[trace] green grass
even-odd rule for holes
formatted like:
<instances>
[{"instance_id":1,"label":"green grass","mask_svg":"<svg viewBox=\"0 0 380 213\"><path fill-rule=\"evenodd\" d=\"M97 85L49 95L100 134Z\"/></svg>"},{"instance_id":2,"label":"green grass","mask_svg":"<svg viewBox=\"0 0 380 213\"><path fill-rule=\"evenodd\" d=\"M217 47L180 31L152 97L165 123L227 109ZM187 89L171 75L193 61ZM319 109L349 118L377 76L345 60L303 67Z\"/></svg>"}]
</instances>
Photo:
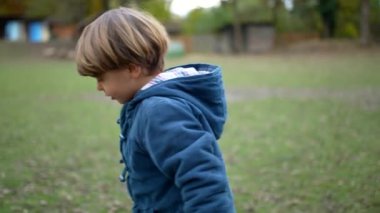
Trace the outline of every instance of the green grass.
<instances>
[{"instance_id":1,"label":"green grass","mask_svg":"<svg viewBox=\"0 0 380 213\"><path fill-rule=\"evenodd\" d=\"M250 96L243 100L229 102L229 119L220 142L225 158L238 212L380 212L380 206L380 65L378 61L380 53L359 52L342 54L282 55L278 54L255 56L191 56L168 60L168 66L199 61L219 64L223 67L226 87L234 89L241 88L294 89L278 96L268 95L258 99ZM129 212L131 203L123 185L118 182L118 176L122 167L119 163L118 140L118 127L115 122L119 112L120 106L102 98L96 90L94 79L78 77L73 62L61 60L50 60L13 53L9 54L3 48L0 53L0 212L22 212L26 209L31 212ZM285 94L306 89L347 92L343 98L314 94L301 98ZM360 97L351 94L364 89L369 92Z\"/></svg>"}]
</instances>

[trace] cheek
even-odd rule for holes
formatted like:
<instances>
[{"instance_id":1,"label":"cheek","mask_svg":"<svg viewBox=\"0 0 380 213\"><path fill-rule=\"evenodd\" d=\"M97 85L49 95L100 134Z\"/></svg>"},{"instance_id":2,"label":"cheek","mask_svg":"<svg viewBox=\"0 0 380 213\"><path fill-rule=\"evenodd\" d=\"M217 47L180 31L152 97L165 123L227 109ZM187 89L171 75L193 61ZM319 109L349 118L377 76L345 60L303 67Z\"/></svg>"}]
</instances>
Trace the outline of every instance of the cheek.
<instances>
[{"instance_id":1,"label":"cheek","mask_svg":"<svg viewBox=\"0 0 380 213\"><path fill-rule=\"evenodd\" d=\"M119 94L119 92L118 87L114 86L115 85L110 85L108 88L107 93L108 91L108 95L114 95L112 96L117 95Z\"/></svg>"},{"instance_id":2,"label":"cheek","mask_svg":"<svg viewBox=\"0 0 380 213\"><path fill-rule=\"evenodd\" d=\"M121 96L126 95L124 94L128 91L125 84L126 83L118 82L117 83L111 84L108 86L108 91L110 95L114 95Z\"/></svg>"}]
</instances>

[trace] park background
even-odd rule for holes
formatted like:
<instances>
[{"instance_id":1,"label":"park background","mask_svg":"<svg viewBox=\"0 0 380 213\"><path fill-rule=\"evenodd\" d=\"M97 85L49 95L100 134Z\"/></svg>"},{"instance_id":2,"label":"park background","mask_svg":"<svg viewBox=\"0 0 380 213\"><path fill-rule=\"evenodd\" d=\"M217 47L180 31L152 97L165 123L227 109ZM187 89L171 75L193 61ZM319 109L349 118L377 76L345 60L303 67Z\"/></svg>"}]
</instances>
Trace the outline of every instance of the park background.
<instances>
[{"instance_id":1,"label":"park background","mask_svg":"<svg viewBox=\"0 0 380 213\"><path fill-rule=\"evenodd\" d=\"M172 40L166 60L166 67L187 63L200 62L216 64L222 66L228 104L228 119L223 136L219 143L223 152L238 212L380 212L380 46L380 0L236 0L222 1L213 8L197 8L180 17L170 10L173 1L157 0L126 1L120 0L0 0L0 212L130 212L131 201L124 187L117 179L122 166L119 162L117 117L121 106L112 102L96 91L96 80L78 76L73 58L75 43L83 27L106 10L124 5L142 9L151 13L164 24Z\"/></svg>"}]
</instances>

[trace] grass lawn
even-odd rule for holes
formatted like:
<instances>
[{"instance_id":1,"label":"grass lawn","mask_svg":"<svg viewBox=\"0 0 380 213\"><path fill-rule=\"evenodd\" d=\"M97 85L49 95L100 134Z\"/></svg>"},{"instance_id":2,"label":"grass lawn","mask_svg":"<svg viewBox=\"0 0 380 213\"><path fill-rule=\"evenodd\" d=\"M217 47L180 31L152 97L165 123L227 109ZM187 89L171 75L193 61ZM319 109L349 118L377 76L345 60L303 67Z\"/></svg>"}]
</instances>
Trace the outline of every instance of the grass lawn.
<instances>
[{"instance_id":1,"label":"grass lawn","mask_svg":"<svg viewBox=\"0 0 380 213\"><path fill-rule=\"evenodd\" d=\"M229 118L220 144L223 150L238 212L380 212L380 51L319 54L280 54L245 56L214 56L194 55L168 60L168 66L194 62L206 62L218 64L223 68L229 103ZM94 79L78 77L73 61L51 60L15 53L7 46L0 48L0 212L91 212L129 212L131 203L123 185L117 181L122 166L119 162L117 117L121 106L104 98L96 91Z\"/></svg>"}]
</instances>

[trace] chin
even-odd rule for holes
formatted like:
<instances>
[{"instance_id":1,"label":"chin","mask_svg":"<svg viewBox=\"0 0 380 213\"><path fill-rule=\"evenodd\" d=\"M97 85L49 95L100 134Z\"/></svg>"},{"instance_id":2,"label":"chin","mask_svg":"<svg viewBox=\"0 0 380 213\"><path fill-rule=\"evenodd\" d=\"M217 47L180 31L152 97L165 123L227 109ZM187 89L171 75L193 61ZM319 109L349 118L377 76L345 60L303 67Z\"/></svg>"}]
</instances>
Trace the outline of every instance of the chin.
<instances>
[{"instance_id":1,"label":"chin","mask_svg":"<svg viewBox=\"0 0 380 213\"><path fill-rule=\"evenodd\" d=\"M123 104L127 101L116 100L119 104Z\"/></svg>"},{"instance_id":2,"label":"chin","mask_svg":"<svg viewBox=\"0 0 380 213\"><path fill-rule=\"evenodd\" d=\"M114 100L121 104L124 104L128 102L129 100L130 102L130 99L124 100L126 99L121 100L119 99Z\"/></svg>"}]
</instances>

